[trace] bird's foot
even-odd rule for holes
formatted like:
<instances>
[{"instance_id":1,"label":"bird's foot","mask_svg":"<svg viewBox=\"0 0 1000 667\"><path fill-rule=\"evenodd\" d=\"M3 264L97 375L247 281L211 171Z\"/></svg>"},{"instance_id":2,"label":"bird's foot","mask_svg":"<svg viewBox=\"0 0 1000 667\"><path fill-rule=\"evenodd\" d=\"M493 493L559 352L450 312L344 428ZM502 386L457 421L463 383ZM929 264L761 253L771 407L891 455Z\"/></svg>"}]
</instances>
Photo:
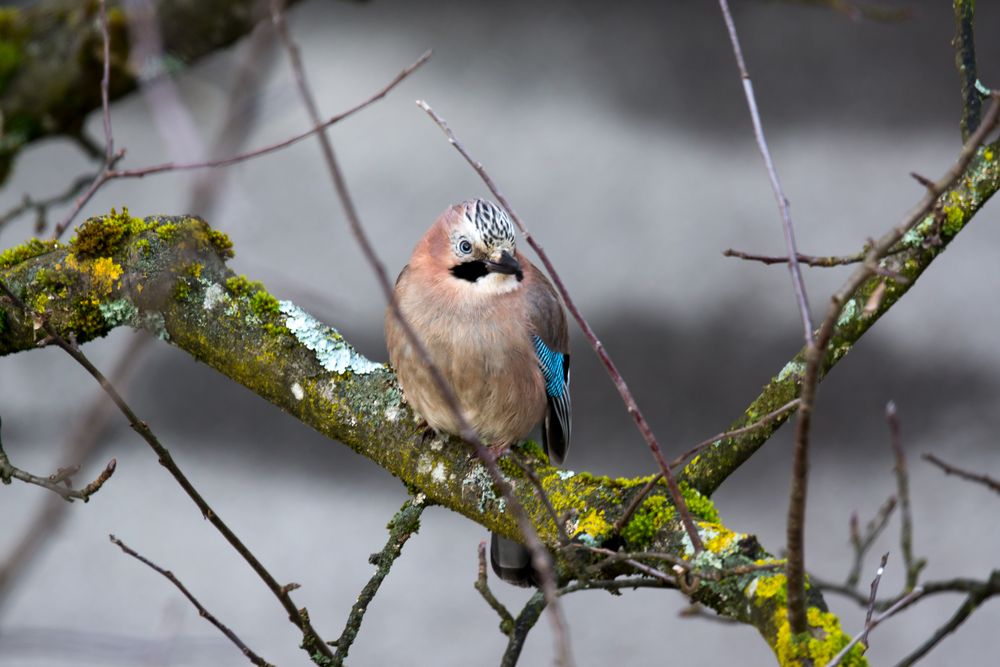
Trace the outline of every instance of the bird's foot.
<instances>
[{"instance_id":1,"label":"bird's foot","mask_svg":"<svg viewBox=\"0 0 1000 667\"><path fill-rule=\"evenodd\" d=\"M437 437L438 433L434 428L430 426L426 420L421 420L418 424L418 429L422 430L421 439L421 444L426 444Z\"/></svg>"}]
</instances>

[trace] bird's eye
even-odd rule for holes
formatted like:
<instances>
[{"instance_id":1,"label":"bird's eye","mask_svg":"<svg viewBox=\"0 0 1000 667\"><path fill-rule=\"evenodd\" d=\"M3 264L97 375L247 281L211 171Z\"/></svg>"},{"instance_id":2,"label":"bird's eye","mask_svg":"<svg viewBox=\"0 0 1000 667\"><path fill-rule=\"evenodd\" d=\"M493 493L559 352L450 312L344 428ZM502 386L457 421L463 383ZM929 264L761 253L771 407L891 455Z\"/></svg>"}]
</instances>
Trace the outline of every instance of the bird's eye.
<instances>
[{"instance_id":1,"label":"bird's eye","mask_svg":"<svg viewBox=\"0 0 1000 667\"><path fill-rule=\"evenodd\" d=\"M463 239L459 244L459 249L462 254L470 254L473 249L472 244L467 240Z\"/></svg>"}]
</instances>

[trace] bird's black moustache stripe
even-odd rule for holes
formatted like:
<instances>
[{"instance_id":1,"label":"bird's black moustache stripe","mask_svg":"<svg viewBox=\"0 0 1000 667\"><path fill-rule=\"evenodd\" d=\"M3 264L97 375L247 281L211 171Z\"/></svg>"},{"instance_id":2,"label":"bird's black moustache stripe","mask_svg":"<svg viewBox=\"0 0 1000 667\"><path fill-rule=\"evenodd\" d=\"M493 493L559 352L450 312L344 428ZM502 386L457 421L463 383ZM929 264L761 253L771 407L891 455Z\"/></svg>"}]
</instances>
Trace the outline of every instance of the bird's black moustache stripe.
<instances>
[{"instance_id":1,"label":"bird's black moustache stripe","mask_svg":"<svg viewBox=\"0 0 1000 667\"><path fill-rule=\"evenodd\" d=\"M486 276L489 272L485 262L478 260L474 260L455 265L451 269L452 274L458 278L466 280L470 282L475 282L480 278Z\"/></svg>"}]
</instances>

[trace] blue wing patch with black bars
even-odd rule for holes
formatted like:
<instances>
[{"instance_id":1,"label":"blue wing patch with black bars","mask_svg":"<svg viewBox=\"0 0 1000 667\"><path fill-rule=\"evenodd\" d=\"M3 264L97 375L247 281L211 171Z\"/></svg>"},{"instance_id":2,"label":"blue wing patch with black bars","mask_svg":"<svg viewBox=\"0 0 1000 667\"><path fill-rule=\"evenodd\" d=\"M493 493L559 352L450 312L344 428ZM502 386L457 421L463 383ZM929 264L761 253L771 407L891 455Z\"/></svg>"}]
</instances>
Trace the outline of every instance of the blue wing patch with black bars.
<instances>
[{"instance_id":1,"label":"blue wing patch with black bars","mask_svg":"<svg viewBox=\"0 0 1000 667\"><path fill-rule=\"evenodd\" d=\"M547 395L551 397L560 397L566 392L568 380L568 372L567 355L551 350L538 335L534 335L533 341L540 369L545 380Z\"/></svg>"}]
</instances>

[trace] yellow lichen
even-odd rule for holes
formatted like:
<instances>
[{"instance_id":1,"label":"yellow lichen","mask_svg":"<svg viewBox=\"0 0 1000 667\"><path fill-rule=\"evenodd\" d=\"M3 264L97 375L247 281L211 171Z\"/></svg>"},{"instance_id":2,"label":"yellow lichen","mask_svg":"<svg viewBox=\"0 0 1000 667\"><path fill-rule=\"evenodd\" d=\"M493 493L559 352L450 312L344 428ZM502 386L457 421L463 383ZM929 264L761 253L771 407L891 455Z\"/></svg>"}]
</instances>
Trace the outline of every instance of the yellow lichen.
<instances>
[{"instance_id":1,"label":"yellow lichen","mask_svg":"<svg viewBox=\"0 0 1000 667\"><path fill-rule=\"evenodd\" d=\"M90 267L90 273L93 289L102 295L108 295L114 286L115 281L122 275L122 267L114 262L110 257L103 257L94 259Z\"/></svg>"},{"instance_id":2,"label":"yellow lichen","mask_svg":"<svg viewBox=\"0 0 1000 667\"><path fill-rule=\"evenodd\" d=\"M756 604L760 605L766 600L776 597L776 604L782 608L787 600L787 580L785 575L781 573L771 573L769 574L764 574L754 580L755 586L753 593Z\"/></svg>"},{"instance_id":3,"label":"yellow lichen","mask_svg":"<svg viewBox=\"0 0 1000 667\"><path fill-rule=\"evenodd\" d=\"M715 554L721 554L727 550L734 542L738 541L740 535L728 529L723 524L703 522L698 524L706 531L706 535L711 535L711 537L705 541L704 545L706 549Z\"/></svg>"},{"instance_id":4,"label":"yellow lichen","mask_svg":"<svg viewBox=\"0 0 1000 667\"><path fill-rule=\"evenodd\" d=\"M600 541L609 535L613 527L605 518L604 512L596 509L591 509L577 522L575 531L572 533L574 537L585 533L595 540Z\"/></svg>"},{"instance_id":5,"label":"yellow lichen","mask_svg":"<svg viewBox=\"0 0 1000 667\"><path fill-rule=\"evenodd\" d=\"M787 617L787 611L783 605L774 610L773 621L776 631L774 649L780 665L787 667L803 665L805 660L814 666L826 665L850 642L850 638L841 630L839 621L834 614L812 607L807 610L807 619L810 627L809 632L793 637ZM843 658L840 664L849 667L863 667L868 664L863 655L863 649L860 644L854 646Z\"/></svg>"}]
</instances>

